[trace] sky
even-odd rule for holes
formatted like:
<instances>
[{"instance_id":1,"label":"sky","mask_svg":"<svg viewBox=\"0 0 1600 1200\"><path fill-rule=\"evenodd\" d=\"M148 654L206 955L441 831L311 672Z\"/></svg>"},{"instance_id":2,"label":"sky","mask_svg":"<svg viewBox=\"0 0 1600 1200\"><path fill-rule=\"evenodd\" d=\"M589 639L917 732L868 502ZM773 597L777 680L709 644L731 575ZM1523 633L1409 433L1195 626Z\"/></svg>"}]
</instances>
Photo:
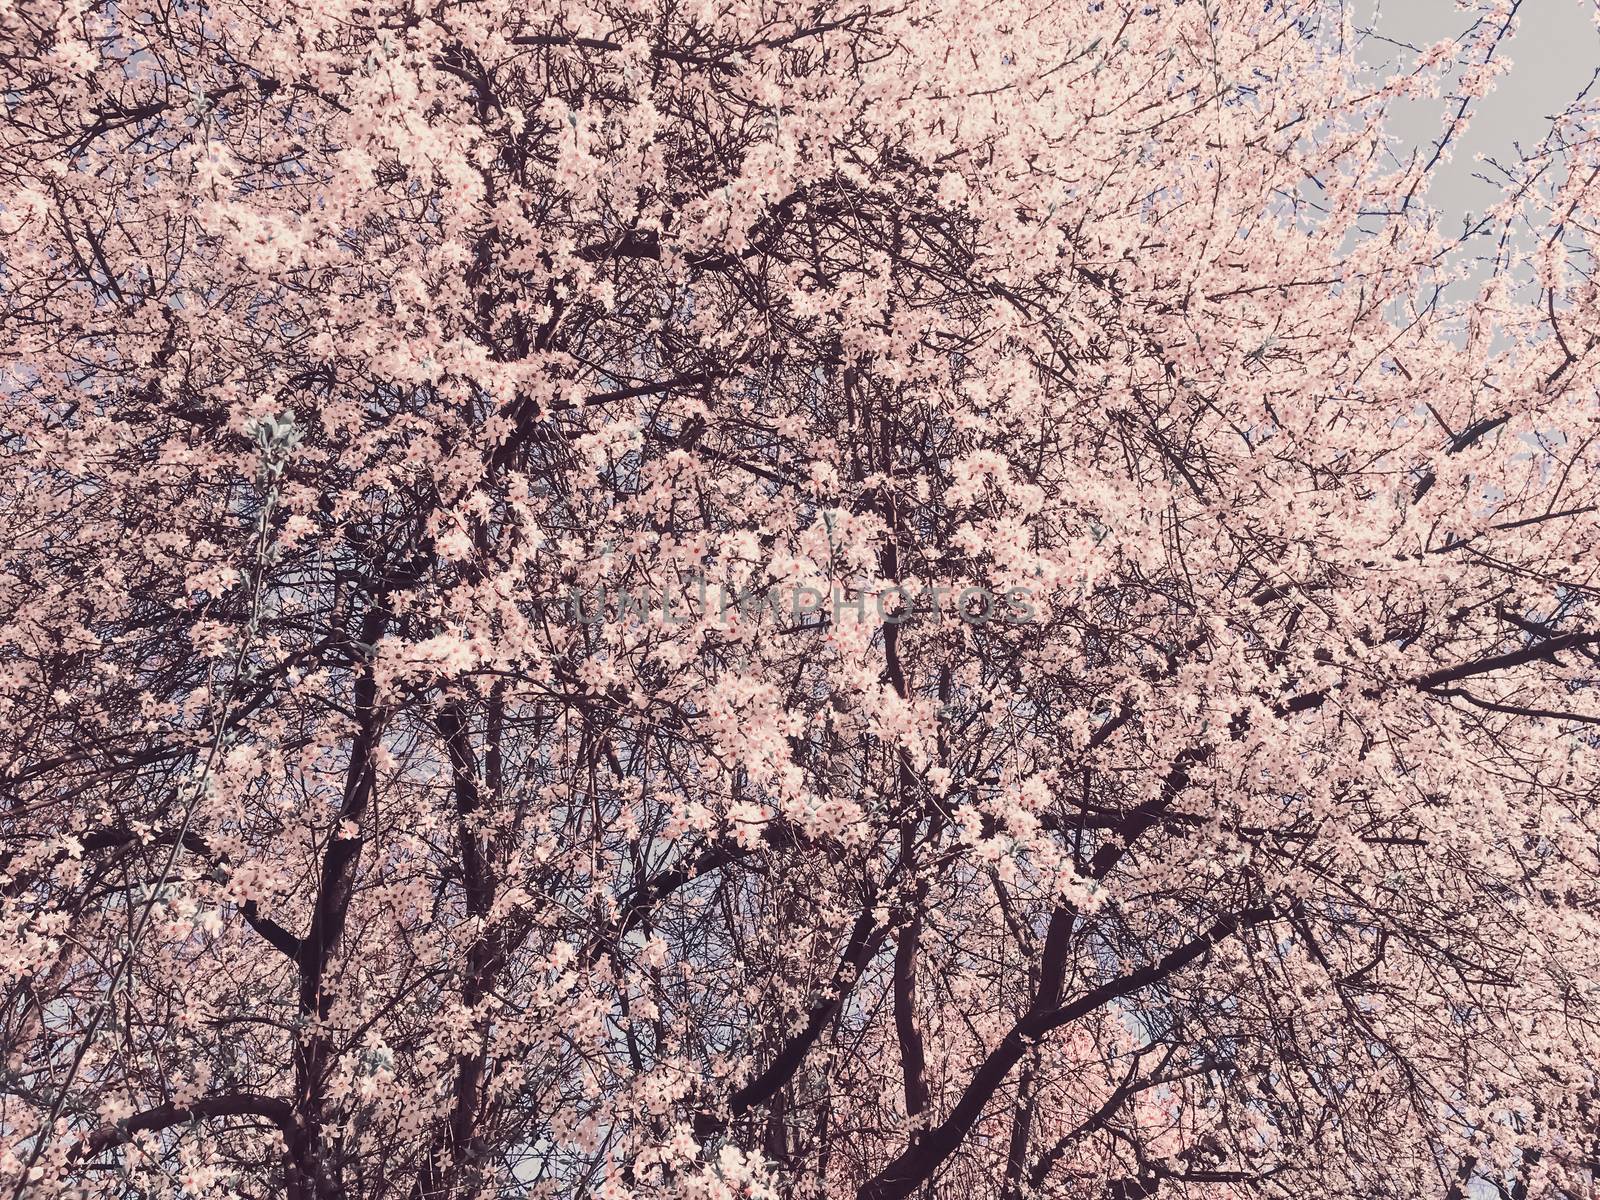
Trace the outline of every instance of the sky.
<instances>
[{"instance_id":1,"label":"sky","mask_svg":"<svg viewBox=\"0 0 1600 1200\"><path fill-rule=\"evenodd\" d=\"M1498 198L1498 186L1474 176L1488 169L1473 159L1478 151L1506 161L1515 160L1515 144L1534 145L1548 128L1549 118L1561 110L1585 87L1600 64L1600 31L1594 23L1598 0L1521 0L1519 32L1500 50L1514 63L1511 73L1498 79L1495 91L1477 106L1475 119L1455 147L1453 160L1442 166L1429 201L1443 213L1445 230L1459 230L1466 215L1480 213ZM1445 37L1458 36L1470 26L1472 15L1458 10L1454 0L1356 0L1358 29L1366 29L1358 53L1374 71L1384 73L1409 62L1416 51ZM1444 97L1399 105L1391 118L1391 129L1405 144L1431 146L1441 132L1446 111L1455 105Z\"/></svg>"}]
</instances>

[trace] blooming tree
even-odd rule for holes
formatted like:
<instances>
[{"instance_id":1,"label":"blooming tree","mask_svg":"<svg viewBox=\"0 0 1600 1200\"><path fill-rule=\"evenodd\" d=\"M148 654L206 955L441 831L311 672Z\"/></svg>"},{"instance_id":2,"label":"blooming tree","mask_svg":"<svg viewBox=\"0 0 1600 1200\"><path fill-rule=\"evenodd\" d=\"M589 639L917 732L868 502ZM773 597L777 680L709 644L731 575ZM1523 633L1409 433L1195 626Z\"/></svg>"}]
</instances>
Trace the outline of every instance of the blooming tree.
<instances>
[{"instance_id":1,"label":"blooming tree","mask_svg":"<svg viewBox=\"0 0 1600 1200\"><path fill-rule=\"evenodd\" d=\"M0 479L0 1184L18 1196L835 1198L1591 1196L1600 1164L1599 758L1600 298L1588 275L1600 190L1600 138L1586 97L1500 172L1502 200L1462 231L1443 227L1428 183L1508 57L1518 3L1466 4L1465 31L1385 80L1364 71L1349 14L1334 0L531 1L25 0L0 6L0 305L4 475ZM1402 153L1383 132L1392 104L1445 94L1439 140Z\"/></svg>"}]
</instances>

